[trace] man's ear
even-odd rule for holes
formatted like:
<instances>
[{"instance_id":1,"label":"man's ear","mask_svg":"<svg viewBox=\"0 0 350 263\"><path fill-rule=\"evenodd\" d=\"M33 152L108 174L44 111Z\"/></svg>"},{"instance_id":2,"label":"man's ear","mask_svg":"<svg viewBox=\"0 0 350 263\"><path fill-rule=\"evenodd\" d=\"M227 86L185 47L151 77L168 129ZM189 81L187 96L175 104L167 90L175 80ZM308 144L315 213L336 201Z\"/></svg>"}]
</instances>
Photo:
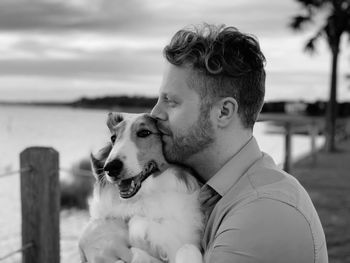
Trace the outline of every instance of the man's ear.
<instances>
[{"instance_id":1,"label":"man's ear","mask_svg":"<svg viewBox=\"0 0 350 263\"><path fill-rule=\"evenodd\" d=\"M116 125L117 125L124 120L124 118L123 113L119 112L110 112L108 115L107 121L107 125L110 131L112 132L114 129Z\"/></svg>"},{"instance_id":2,"label":"man's ear","mask_svg":"<svg viewBox=\"0 0 350 263\"><path fill-rule=\"evenodd\" d=\"M238 111L238 104L236 100L232 97L225 97L218 101L216 107L217 105L216 118L218 127L222 127L221 128L225 127L230 124L233 119L237 117Z\"/></svg>"}]
</instances>

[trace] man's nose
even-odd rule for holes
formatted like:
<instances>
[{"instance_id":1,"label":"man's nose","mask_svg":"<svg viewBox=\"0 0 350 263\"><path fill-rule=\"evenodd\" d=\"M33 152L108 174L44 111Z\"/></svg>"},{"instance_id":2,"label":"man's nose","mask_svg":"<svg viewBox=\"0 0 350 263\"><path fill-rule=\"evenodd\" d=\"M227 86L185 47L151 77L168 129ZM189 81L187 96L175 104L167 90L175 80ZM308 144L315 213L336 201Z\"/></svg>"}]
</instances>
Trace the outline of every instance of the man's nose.
<instances>
[{"instance_id":1,"label":"man's nose","mask_svg":"<svg viewBox=\"0 0 350 263\"><path fill-rule=\"evenodd\" d=\"M159 102L157 102L157 103L153 108L150 114L151 114L152 117L158 120L164 120L162 121L166 120L167 116L165 111L162 108Z\"/></svg>"}]
</instances>

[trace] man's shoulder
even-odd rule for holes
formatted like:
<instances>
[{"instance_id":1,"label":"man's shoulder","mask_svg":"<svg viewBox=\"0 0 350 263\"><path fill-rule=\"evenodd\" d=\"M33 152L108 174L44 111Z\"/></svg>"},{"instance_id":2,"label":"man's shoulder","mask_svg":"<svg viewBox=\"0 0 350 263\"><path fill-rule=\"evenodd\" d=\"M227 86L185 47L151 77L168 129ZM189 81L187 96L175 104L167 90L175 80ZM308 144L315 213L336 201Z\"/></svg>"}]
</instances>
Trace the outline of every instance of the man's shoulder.
<instances>
[{"instance_id":1,"label":"man's shoulder","mask_svg":"<svg viewBox=\"0 0 350 263\"><path fill-rule=\"evenodd\" d=\"M222 216L236 215L241 210L247 207L253 207L264 206L278 202L281 207L287 206L293 209L295 213L302 215L309 224L316 218L318 218L316 210L307 192L297 179L291 175L281 170L276 167L257 164L253 166L241 177L239 181L228 190L218 203L214 210L215 215L219 220L223 220ZM280 211L274 211L277 216ZM272 200L273 202L267 201Z\"/></svg>"},{"instance_id":2,"label":"man's shoulder","mask_svg":"<svg viewBox=\"0 0 350 263\"><path fill-rule=\"evenodd\" d=\"M255 195L257 199L265 198L269 198L274 200L283 202L292 206L297 207L301 201L309 202L311 201L306 191L296 178L282 170L278 169L274 169L267 167L262 167L262 168L248 172L246 175L247 184L248 186L246 190L250 191Z\"/></svg>"},{"instance_id":3,"label":"man's shoulder","mask_svg":"<svg viewBox=\"0 0 350 263\"><path fill-rule=\"evenodd\" d=\"M312 257L317 258L322 254L325 259L327 253L325 247L325 236L317 213L308 194L298 181L292 176L278 169L262 168L245 174L238 183L225 194L214 209L212 217L212 232L214 237L230 240L236 235L229 230L235 229L239 229L240 239L239 244L258 246L267 246L267 250L271 250L271 247L279 249L287 254L302 244L305 253ZM278 240L294 249L285 249L283 244L280 248ZM227 236L229 232L234 236ZM258 235L261 239L257 238Z\"/></svg>"},{"instance_id":4,"label":"man's shoulder","mask_svg":"<svg viewBox=\"0 0 350 263\"><path fill-rule=\"evenodd\" d=\"M217 227L213 232L213 239L208 254L211 254L210 258L219 258L228 251L238 261L250 262L315 262L314 260L318 255L314 254L324 243L324 239L315 240L313 230L310 225L302 214L292 207L282 202L267 198L259 198L234 211L229 211L221 220ZM251 258L246 258L240 254L236 255L237 251L245 251L243 254L254 256L255 261ZM271 254L271 251L277 252Z\"/></svg>"},{"instance_id":5,"label":"man's shoulder","mask_svg":"<svg viewBox=\"0 0 350 263\"><path fill-rule=\"evenodd\" d=\"M258 199L265 198L273 199L277 201L283 202L296 207L302 202L304 201L308 203L311 202L309 196L303 187L296 178L280 169L269 161L270 157L265 153L264 156L251 166L231 188L225 194L222 199L222 203L229 203L232 205L237 205L240 203L248 203Z\"/></svg>"}]
</instances>

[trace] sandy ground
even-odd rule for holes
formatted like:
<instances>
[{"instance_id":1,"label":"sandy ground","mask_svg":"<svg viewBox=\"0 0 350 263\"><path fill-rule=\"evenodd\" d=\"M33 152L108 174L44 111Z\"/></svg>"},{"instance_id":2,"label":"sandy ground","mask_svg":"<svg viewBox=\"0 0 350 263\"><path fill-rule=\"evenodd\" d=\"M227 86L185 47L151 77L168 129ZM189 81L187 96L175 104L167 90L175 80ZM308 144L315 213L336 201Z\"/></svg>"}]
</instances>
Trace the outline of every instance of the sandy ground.
<instances>
[{"instance_id":1,"label":"sandy ground","mask_svg":"<svg viewBox=\"0 0 350 263\"><path fill-rule=\"evenodd\" d=\"M309 193L318 212L325 231L326 238L330 263L341 263L350 262L350 170L350 139L338 142L338 152L332 154L321 151L317 154L317 160L314 162L310 157L302 159L294 165L291 173L299 180Z\"/></svg>"}]
</instances>

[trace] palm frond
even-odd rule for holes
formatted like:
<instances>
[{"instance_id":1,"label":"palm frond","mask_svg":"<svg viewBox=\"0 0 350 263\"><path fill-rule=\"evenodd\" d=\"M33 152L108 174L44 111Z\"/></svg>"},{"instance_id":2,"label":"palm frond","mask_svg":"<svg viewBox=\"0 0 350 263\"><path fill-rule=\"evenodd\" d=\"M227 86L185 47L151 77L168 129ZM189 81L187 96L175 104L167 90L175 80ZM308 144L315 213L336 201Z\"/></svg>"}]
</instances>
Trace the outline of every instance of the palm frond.
<instances>
[{"instance_id":1,"label":"palm frond","mask_svg":"<svg viewBox=\"0 0 350 263\"><path fill-rule=\"evenodd\" d=\"M298 15L293 17L289 25L289 27L297 31L302 30L302 28L306 23L311 21L311 17L308 15Z\"/></svg>"},{"instance_id":2,"label":"palm frond","mask_svg":"<svg viewBox=\"0 0 350 263\"><path fill-rule=\"evenodd\" d=\"M305 7L311 7L311 6L315 8L320 8L322 7L329 2L333 1L331 0L295 0Z\"/></svg>"},{"instance_id":3,"label":"palm frond","mask_svg":"<svg viewBox=\"0 0 350 263\"><path fill-rule=\"evenodd\" d=\"M312 38L308 40L305 45L304 50L306 52L312 54L314 54L316 50L315 45L316 39Z\"/></svg>"},{"instance_id":4,"label":"palm frond","mask_svg":"<svg viewBox=\"0 0 350 263\"><path fill-rule=\"evenodd\" d=\"M324 33L324 27L323 27L312 37L306 42L304 49L304 51L310 53L310 54L314 54L316 50L316 46L315 46L317 41Z\"/></svg>"}]
</instances>

